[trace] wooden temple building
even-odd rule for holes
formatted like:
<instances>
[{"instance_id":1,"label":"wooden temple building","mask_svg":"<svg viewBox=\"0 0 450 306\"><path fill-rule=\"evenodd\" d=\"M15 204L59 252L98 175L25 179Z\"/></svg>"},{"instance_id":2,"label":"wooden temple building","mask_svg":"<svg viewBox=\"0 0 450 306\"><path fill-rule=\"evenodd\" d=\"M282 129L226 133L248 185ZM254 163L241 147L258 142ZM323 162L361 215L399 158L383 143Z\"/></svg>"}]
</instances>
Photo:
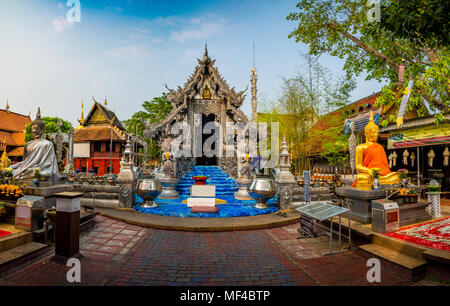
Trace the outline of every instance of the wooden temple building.
<instances>
[{"instance_id":1,"label":"wooden temple building","mask_svg":"<svg viewBox=\"0 0 450 306\"><path fill-rule=\"evenodd\" d=\"M5 109L0 109L0 156L2 156L5 149L8 156L12 163L18 162L22 160L24 152L25 140L25 131L26 125L31 122L30 115L24 115L10 111L9 104L7 100Z\"/></svg>"},{"instance_id":2,"label":"wooden temple building","mask_svg":"<svg viewBox=\"0 0 450 306\"><path fill-rule=\"evenodd\" d=\"M93 98L94 103L85 119L84 115L83 104L78 128L74 131L74 170L81 172L93 172L97 175L114 174L118 174L120 170L120 163L127 139L130 139L135 151L141 154L135 154L134 159L135 166L141 163L140 158L145 162L147 143L140 137L128 133L114 112L108 109L106 98L103 104L98 102Z\"/></svg>"},{"instance_id":3,"label":"wooden temple building","mask_svg":"<svg viewBox=\"0 0 450 306\"><path fill-rule=\"evenodd\" d=\"M375 123L380 126L380 133L378 141L385 149L388 156L389 154L388 139L389 135L381 126L381 122L385 119L398 114L398 105L393 102L389 105L375 107L375 102L381 94L380 91L322 116L311 128L302 142L301 149L302 158L306 161L302 165L306 165L304 170L311 170L322 173L334 173L336 170L335 166L330 166L327 160L323 158L323 154L333 150L344 153L349 151L350 124L353 122L357 145L365 141L364 136L364 127L368 124L370 111L373 111ZM404 117L406 121L417 119L417 108L415 107L406 112ZM342 165L337 165L339 173L351 173L351 167ZM428 111L424 116L429 116ZM393 167L394 170L398 168Z\"/></svg>"}]
</instances>

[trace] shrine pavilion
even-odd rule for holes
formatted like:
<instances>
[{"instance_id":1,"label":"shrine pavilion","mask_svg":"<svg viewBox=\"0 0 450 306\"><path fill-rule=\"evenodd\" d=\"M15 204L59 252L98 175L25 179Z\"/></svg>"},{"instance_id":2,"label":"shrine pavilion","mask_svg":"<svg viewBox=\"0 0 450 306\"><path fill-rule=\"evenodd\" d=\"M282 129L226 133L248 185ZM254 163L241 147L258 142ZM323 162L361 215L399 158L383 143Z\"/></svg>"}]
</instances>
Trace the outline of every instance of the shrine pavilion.
<instances>
[{"instance_id":1,"label":"shrine pavilion","mask_svg":"<svg viewBox=\"0 0 450 306\"><path fill-rule=\"evenodd\" d=\"M103 104L98 102L93 98L94 104L85 119L84 116L83 104L78 128L74 131L74 170L78 170L81 172L93 172L97 175L114 174L118 174L120 170L120 163L127 138L129 138L135 147L135 152L146 152L146 143L142 138L128 133L114 112L108 109L106 97ZM139 163L138 159L135 155L134 160L135 167Z\"/></svg>"},{"instance_id":2,"label":"shrine pavilion","mask_svg":"<svg viewBox=\"0 0 450 306\"><path fill-rule=\"evenodd\" d=\"M25 131L26 125L31 122L29 115L24 115L20 114L10 111L9 103L7 101L5 109L0 109L0 150L2 154L6 148L6 152L9 158L13 163L21 161L23 157L24 152L25 140Z\"/></svg>"}]
</instances>

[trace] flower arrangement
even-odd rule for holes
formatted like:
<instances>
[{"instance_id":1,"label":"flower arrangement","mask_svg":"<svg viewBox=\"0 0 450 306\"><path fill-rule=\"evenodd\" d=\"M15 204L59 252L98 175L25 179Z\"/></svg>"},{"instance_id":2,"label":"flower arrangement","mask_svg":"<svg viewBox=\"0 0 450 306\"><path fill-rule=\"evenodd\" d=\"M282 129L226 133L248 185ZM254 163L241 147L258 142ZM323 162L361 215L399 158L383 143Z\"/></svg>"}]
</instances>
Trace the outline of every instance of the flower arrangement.
<instances>
[{"instance_id":1,"label":"flower arrangement","mask_svg":"<svg viewBox=\"0 0 450 306\"><path fill-rule=\"evenodd\" d=\"M40 168L37 167L33 169L33 177L37 179L41 178L40 177Z\"/></svg>"},{"instance_id":2,"label":"flower arrangement","mask_svg":"<svg viewBox=\"0 0 450 306\"><path fill-rule=\"evenodd\" d=\"M398 171L400 174L400 178L402 179L406 179L408 175L408 170L406 169L399 169Z\"/></svg>"},{"instance_id":3,"label":"flower arrangement","mask_svg":"<svg viewBox=\"0 0 450 306\"><path fill-rule=\"evenodd\" d=\"M373 178L379 178L380 176L381 168L372 168L371 170Z\"/></svg>"},{"instance_id":4,"label":"flower arrangement","mask_svg":"<svg viewBox=\"0 0 450 306\"><path fill-rule=\"evenodd\" d=\"M3 170L3 173L6 178L8 178L12 176L13 169L11 168L7 168Z\"/></svg>"}]
</instances>

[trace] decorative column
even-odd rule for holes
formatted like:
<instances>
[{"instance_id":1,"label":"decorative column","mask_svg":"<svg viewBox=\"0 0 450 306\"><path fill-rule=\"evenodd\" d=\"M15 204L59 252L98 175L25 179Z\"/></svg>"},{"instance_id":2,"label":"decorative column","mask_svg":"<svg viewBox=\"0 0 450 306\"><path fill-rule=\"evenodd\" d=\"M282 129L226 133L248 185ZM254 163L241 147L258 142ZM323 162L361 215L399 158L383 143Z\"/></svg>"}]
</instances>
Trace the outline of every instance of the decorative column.
<instances>
[{"instance_id":1,"label":"decorative column","mask_svg":"<svg viewBox=\"0 0 450 306\"><path fill-rule=\"evenodd\" d=\"M255 122L257 121L257 84L256 86L257 80L257 73L256 68L254 65L251 70L251 76L252 94L252 98L251 102L252 110L252 121Z\"/></svg>"},{"instance_id":2,"label":"decorative column","mask_svg":"<svg viewBox=\"0 0 450 306\"><path fill-rule=\"evenodd\" d=\"M282 150L280 154L279 172L274 182L277 184L277 198L280 209L288 209L292 208L293 196L293 189L296 183L294 175L290 171L290 156L286 142L284 137L282 145Z\"/></svg>"},{"instance_id":3,"label":"decorative column","mask_svg":"<svg viewBox=\"0 0 450 306\"><path fill-rule=\"evenodd\" d=\"M162 157L163 161L163 175L157 175L160 182L162 186L162 191L158 198L163 199L177 199L179 196L179 194L175 188L178 183L179 179L175 175L175 167L173 157L170 152L165 152Z\"/></svg>"},{"instance_id":4,"label":"decorative column","mask_svg":"<svg viewBox=\"0 0 450 306\"><path fill-rule=\"evenodd\" d=\"M121 164L121 168L117 178L117 182L120 186L119 191L119 206L124 207L133 207L135 200L135 194L136 176L133 170L132 165L133 165L132 160L132 148L129 137L126 143L125 149L122 156Z\"/></svg>"},{"instance_id":5,"label":"decorative column","mask_svg":"<svg viewBox=\"0 0 450 306\"><path fill-rule=\"evenodd\" d=\"M440 187L439 183L435 180L431 180L428 186L428 190L427 194L428 198L428 202L431 206L430 207L430 215L434 218L438 218L442 217L441 213L440 202Z\"/></svg>"},{"instance_id":6,"label":"decorative column","mask_svg":"<svg viewBox=\"0 0 450 306\"><path fill-rule=\"evenodd\" d=\"M74 150L74 130L75 129L71 128L68 133L68 149L66 161L66 166L64 170L64 173L72 173L74 170L74 164L73 160Z\"/></svg>"},{"instance_id":7,"label":"decorative column","mask_svg":"<svg viewBox=\"0 0 450 306\"><path fill-rule=\"evenodd\" d=\"M234 195L236 199L241 200L252 200L253 198L249 195L247 190L249 185L252 181L251 172L250 157L248 153L246 153L244 157L240 160L242 166L241 166L239 178L236 181L238 185L239 189L238 190Z\"/></svg>"}]
</instances>

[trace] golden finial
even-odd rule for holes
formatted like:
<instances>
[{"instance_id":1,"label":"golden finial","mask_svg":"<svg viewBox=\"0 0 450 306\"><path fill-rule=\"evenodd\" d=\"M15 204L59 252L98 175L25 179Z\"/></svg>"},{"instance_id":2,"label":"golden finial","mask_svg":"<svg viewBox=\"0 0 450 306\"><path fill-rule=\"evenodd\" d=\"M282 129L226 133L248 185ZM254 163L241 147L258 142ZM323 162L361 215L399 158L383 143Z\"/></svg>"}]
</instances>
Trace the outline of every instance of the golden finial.
<instances>
[{"instance_id":1,"label":"golden finial","mask_svg":"<svg viewBox=\"0 0 450 306\"><path fill-rule=\"evenodd\" d=\"M365 126L364 131L366 135L370 130L376 129L378 132L379 128L376 124L375 124L373 115L373 111L370 111L369 120L368 124Z\"/></svg>"},{"instance_id":2,"label":"golden finial","mask_svg":"<svg viewBox=\"0 0 450 306\"><path fill-rule=\"evenodd\" d=\"M9 111L9 107L10 109L9 104L8 98L7 97L6 108L5 106L6 111L10 112Z\"/></svg>"},{"instance_id":3,"label":"golden finial","mask_svg":"<svg viewBox=\"0 0 450 306\"><path fill-rule=\"evenodd\" d=\"M104 105L107 106L107 99L105 95Z\"/></svg>"},{"instance_id":4,"label":"golden finial","mask_svg":"<svg viewBox=\"0 0 450 306\"><path fill-rule=\"evenodd\" d=\"M79 125L77 128L78 129L84 128L83 127L84 122L85 124L84 113L84 102L82 99L82 107L80 119L78 120L80 124Z\"/></svg>"}]
</instances>

